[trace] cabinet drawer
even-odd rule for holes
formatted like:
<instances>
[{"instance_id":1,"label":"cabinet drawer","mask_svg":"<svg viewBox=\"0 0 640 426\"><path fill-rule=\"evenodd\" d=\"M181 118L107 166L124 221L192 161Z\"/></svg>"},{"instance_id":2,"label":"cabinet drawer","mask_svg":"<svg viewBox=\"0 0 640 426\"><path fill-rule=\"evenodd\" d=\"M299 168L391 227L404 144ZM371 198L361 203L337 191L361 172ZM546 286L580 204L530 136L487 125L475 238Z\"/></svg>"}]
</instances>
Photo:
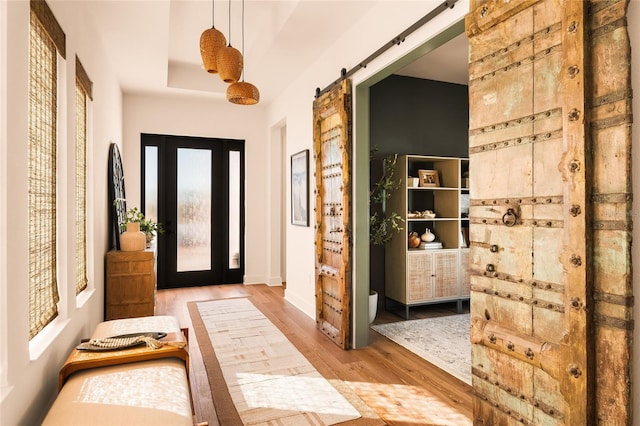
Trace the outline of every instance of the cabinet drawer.
<instances>
[{"instance_id":1,"label":"cabinet drawer","mask_svg":"<svg viewBox=\"0 0 640 426\"><path fill-rule=\"evenodd\" d=\"M110 263L108 267L110 275L129 274L134 273L149 273L154 271L154 262L152 258L148 260L124 261L118 261Z\"/></svg>"},{"instance_id":2,"label":"cabinet drawer","mask_svg":"<svg viewBox=\"0 0 640 426\"><path fill-rule=\"evenodd\" d=\"M148 316L152 316L155 314L154 309L154 303L146 302L148 303L128 304L113 304L108 307L107 312L107 317L110 319L118 319L138 317Z\"/></svg>"},{"instance_id":3,"label":"cabinet drawer","mask_svg":"<svg viewBox=\"0 0 640 426\"><path fill-rule=\"evenodd\" d=\"M108 281L107 297L110 303L136 303L149 301L155 294L155 285L154 277L146 275L140 275L136 276L131 276L113 277Z\"/></svg>"}]
</instances>

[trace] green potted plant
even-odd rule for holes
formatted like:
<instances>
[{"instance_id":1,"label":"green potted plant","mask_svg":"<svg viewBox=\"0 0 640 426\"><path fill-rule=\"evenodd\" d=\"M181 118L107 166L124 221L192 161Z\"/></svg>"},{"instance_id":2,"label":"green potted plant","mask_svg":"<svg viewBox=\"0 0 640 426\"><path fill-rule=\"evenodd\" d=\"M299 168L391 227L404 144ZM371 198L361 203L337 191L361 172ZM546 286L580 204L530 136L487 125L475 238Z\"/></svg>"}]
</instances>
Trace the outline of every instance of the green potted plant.
<instances>
[{"instance_id":1,"label":"green potted plant","mask_svg":"<svg viewBox=\"0 0 640 426\"><path fill-rule=\"evenodd\" d=\"M404 219L396 212L386 212L385 207L386 201L390 198L392 191L400 187L401 183L401 179L395 180L394 177L395 167L397 160L397 153L384 158L382 162L382 175L372 186L370 192L370 240L372 244L382 246L392 239L393 235L403 230L402 225ZM370 151L370 159L371 161L377 151L375 148Z\"/></svg>"},{"instance_id":2,"label":"green potted plant","mask_svg":"<svg viewBox=\"0 0 640 426\"><path fill-rule=\"evenodd\" d=\"M164 233L164 229L161 223L156 222L151 219L146 218L142 212L135 207L134 207L126 211L124 223L122 225L125 230L126 228L126 224L133 222L139 223L140 231L144 233L146 237L147 243L147 247L149 247L153 239L156 235Z\"/></svg>"},{"instance_id":3,"label":"green potted plant","mask_svg":"<svg viewBox=\"0 0 640 426\"><path fill-rule=\"evenodd\" d=\"M394 234L398 233L403 230L402 224L405 220L396 212L386 212L386 202L391 196L392 191L400 187L402 183L400 179L394 179L395 167L397 160L397 153L383 158L382 163L382 174L379 179L374 182L371 187L369 196L370 202L370 241L372 245L382 247L393 238ZM369 325L373 322L377 313L378 297L378 292L370 288L369 295ZM370 151L370 164L374 159L377 149L375 148Z\"/></svg>"}]
</instances>

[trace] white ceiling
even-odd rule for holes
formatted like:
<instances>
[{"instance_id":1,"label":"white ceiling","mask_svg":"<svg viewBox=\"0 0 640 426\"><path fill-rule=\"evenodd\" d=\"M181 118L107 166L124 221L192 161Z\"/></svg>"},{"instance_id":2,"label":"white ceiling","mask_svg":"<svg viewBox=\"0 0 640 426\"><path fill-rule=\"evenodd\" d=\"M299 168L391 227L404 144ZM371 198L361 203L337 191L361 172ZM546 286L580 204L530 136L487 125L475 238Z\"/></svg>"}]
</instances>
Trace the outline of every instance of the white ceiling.
<instances>
[{"instance_id":1,"label":"white ceiling","mask_svg":"<svg viewBox=\"0 0 640 426\"><path fill-rule=\"evenodd\" d=\"M400 75L427 79L467 85L468 81L468 40L465 34L461 34L413 62L397 71L396 74Z\"/></svg>"},{"instance_id":2,"label":"white ceiling","mask_svg":"<svg viewBox=\"0 0 640 426\"><path fill-rule=\"evenodd\" d=\"M199 49L200 34L212 24L212 1L198 0L137 0L125 1L95 0L80 3L86 8L103 42L108 58L114 69L125 93L182 93L190 95L224 98L227 85L216 76L203 71ZM315 1L311 0L245 0L245 38L244 42L245 80L254 84L261 90L261 103L267 103L283 90L289 82L319 56L371 8L380 0ZM467 84L467 52L466 37L460 36L398 72L403 75ZM229 4L231 7L231 45L242 51L242 2L238 0L215 2L215 26L229 38ZM322 31L314 31L318 22L322 22Z\"/></svg>"}]
</instances>

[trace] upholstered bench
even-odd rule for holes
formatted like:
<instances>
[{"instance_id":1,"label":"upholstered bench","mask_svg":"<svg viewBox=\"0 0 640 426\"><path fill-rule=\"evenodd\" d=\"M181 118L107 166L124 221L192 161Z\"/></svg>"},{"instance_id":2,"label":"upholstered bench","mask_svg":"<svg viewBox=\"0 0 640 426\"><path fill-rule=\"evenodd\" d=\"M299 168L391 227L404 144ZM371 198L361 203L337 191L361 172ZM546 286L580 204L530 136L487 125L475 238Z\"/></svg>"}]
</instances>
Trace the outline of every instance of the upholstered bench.
<instances>
[{"instance_id":1,"label":"upholstered bench","mask_svg":"<svg viewBox=\"0 0 640 426\"><path fill-rule=\"evenodd\" d=\"M145 345L116 350L100 351L73 350L59 374L59 392L42 425L194 425L188 378L189 361L186 337L176 318L169 316L155 316L107 321L98 325L91 339L100 339L108 337L147 332L161 332L168 335L159 340L165 344L159 349L151 349Z\"/></svg>"}]
</instances>

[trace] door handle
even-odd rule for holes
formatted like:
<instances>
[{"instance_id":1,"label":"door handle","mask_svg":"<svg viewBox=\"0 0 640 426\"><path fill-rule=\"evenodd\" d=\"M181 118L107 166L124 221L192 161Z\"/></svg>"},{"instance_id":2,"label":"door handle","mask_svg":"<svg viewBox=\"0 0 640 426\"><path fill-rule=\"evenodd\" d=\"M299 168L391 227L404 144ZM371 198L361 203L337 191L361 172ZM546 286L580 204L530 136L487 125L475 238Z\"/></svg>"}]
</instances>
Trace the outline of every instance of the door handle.
<instances>
[{"instance_id":1,"label":"door handle","mask_svg":"<svg viewBox=\"0 0 640 426\"><path fill-rule=\"evenodd\" d=\"M505 214L503 215L502 220L503 224L508 227L512 227L516 224L518 220L518 216L514 209L510 208L509 208Z\"/></svg>"}]
</instances>

